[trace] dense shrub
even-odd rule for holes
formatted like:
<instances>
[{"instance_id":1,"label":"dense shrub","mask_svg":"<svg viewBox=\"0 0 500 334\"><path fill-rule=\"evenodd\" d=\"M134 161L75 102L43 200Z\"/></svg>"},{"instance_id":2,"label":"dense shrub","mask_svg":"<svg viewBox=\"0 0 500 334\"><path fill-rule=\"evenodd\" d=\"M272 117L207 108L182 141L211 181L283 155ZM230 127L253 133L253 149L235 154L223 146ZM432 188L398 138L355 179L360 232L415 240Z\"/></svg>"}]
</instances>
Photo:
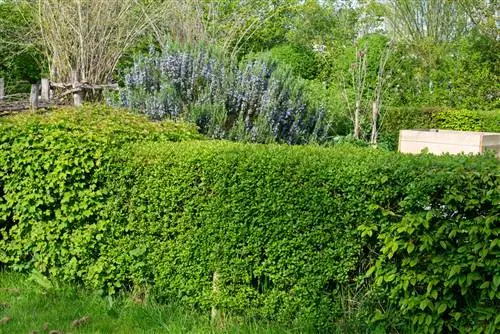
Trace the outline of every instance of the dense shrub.
<instances>
[{"instance_id":1,"label":"dense shrub","mask_svg":"<svg viewBox=\"0 0 500 334\"><path fill-rule=\"evenodd\" d=\"M380 139L381 144L390 149L397 151L399 135L399 131L405 129L427 129L432 128L432 123L433 115L443 110L444 109L438 108L403 107L405 108L386 108L383 113L381 118Z\"/></svg>"},{"instance_id":2,"label":"dense shrub","mask_svg":"<svg viewBox=\"0 0 500 334\"><path fill-rule=\"evenodd\" d=\"M466 131L475 131L496 132L500 133L500 110L495 110L488 111L476 110L447 110L437 113L433 119L433 124L435 124L437 128Z\"/></svg>"},{"instance_id":3,"label":"dense shrub","mask_svg":"<svg viewBox=\"0 0 500 334\"><path fill-rule=\"evenodd\" d=\"M497 160L490 157L410 156L350 146L327 148L189 141L181 143L170 143L164 140L138 140L126 146L116 145L123 137L113 132L103 135L98 128L83 131L39 121L2 125L0 145L1 225L0 263L16 270L36 270L62 279L82 281L109 294L131 286L149 286L167 302L207 310L212 306L230 314L260 317L286 323L297 322L314 324L317 329L331 331L357 321L359 330L388 329L406 332L413 327L419 331L492 331L498 324L498 312L500 273L499 266L500 168Z\"/></svg>"},{"instance_id":4,"label":"dense shrub","mask_svg":"<svg viewBox=\"0 0 500 334\"><path fill-rule=\"evenodd\" d=\"M17 245L21 252L8 256L3 251L10 247L2 248L2 261L16 263L15 269L35 267L44 272L64 271L66 266L71 265L68 258L60 258L61 254L69 255L68 248L73 242L68 240L66 231L74 231L98 220L100 209L105 205L105 198L102 192L103 179L100 172L106 168L111 156L111 151L121 145L139 140L181 140L200 137L193 126L169 122L159 123L151 123L144 117L131 115L122 110L115 110L105 107L87 107L79 109L63 109L47 114L23 114L0 119L0 225L3 229L0 239L9 240L8 233L22 237L22 244Z\"/></svg>"},{"instance_id":5,"label":"dense shrub","mask_svg":"<svg viewBox=\"0 0 500 334\"><path fill-rule=\"evenodd\" d=\"M407 108L387 108L382 118L380 134L380 142L385 146L393 150L397 149L399 135L399 131L405 129L428 129L432 128L439 129L446 129L462 131L471 131L500 132L500 110L462 110L439 108L405 107Z\"/></svg>"},{"instance_id":6,"label":"dense shrub","mask_svg":"<svg viewBox=\"0 0 500 334\"><path fill-rule=\"evenodd\" d=\"M316 55L313 50L302 46L288 44L284 44L273 48L268 52L272 58L291 67L294 74L306 79L315 79L319 72L319 62Z\"/></svg>"},{"instance_id":7,"label":"dense shrub","mask_svg":"<svg viewBox=\"0 0 500 334\"><path fill-rule=\"evenodd\" d=\"M164 49L161 55L153 54L138 57L125 80L124 86L120 92L120 105L143 111L153 119L181 119L196 123L202 132L213 138L223 138L241 141L264 142L282 142L292 144L325 141L331 133L330 122L323 110L310 107L303 95L303 83L292 74L290 70L281 68L276 63L259 60L248 61L237 67L220 55L203 50L172 49Z\"/></svg>"},{"instance_id":8,"label":"dense shrub","mask_svg":"<svg viewBox=\"0 0 500 334\"><path fill-rule=\"evenodd\" d=\"M62 130L61 134L77 134L100 140L108 140L112 139L114 144L121 144L133 142L137 140L178 141L204 138L198 132L195 125L187 123L178 123L170 121L160 122L151 122L144 116L131 113L124 109L117 109L101 105L87 105L81 108L60 108L38 113L25 112L8 117L0 118L0 125L3 131L3 141L19 139L15 136L37 130L44 131L52 129Z\"/></svg>"}]
</instances>

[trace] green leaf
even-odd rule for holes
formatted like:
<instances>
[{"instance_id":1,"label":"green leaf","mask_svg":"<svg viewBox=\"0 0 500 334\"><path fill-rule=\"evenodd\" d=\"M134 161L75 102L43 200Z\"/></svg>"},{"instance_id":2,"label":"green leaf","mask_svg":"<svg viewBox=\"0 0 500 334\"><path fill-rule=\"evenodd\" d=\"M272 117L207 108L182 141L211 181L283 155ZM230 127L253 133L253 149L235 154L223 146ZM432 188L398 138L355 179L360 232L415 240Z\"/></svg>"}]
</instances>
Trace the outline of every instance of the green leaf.
<instances>
[{"instance_id":1,"label":"green leaf","mask_svg":"<svg viewBox=\"0 0 500 334\"><path fill-rule=\"evenodd\" d=\"M146 247L142 246L134 249L129 252L130 255L136 257L138 257L144 254L146 251L147 250Z\"/></svg>"},{"instance_id":2,"label":"green leaf","mask_svg":"<svg viewBox=\"0 0 500 334\"><path fill-rule=\"evenodd\" d=\"M396 275L394 274L389 274L384 276L384 281L387 282L391 282L395 279Z\"/></svg>"},{"instance_id":3,"label":"green leaf","mask_svg":"<svg viewBox=\"0 0 500 334\"><path fill-rule=\"evenodd\" d=\"M489 287L490 283L489 281L485 281L485 283L484 281L482 285L481 283L480 289L484 289Z\"/></svg>"},{"instance_id":4,"label":"green leaf","mask_svg":"<svg viewBox=\"0 0 500 334\"><path fill-rule=\"evenodd\" d=\"M447 305L445 303L441 303L438 308L437 310L438 314L440 314L444 313L447 308Z\"/></svg>"},{"instance_id":5,"label":"green leaf","mask_svg":"<svg viewBox=\"0 0 500 334\"><path fill-rule=\"evenodd\" d=\"M499 287L500 283L500 275L494 275L493 278L493 285L495 289Z\"/></svg>"},{"instance_id":6,"label":"green leaf","mask_svg":"<svg viewBox=\"0 0 500 334\"><path fill-rule=\"evenodd\" d=\"M461 266L459 265L453 265L450 270L448 277L449 278L450 278L455 275L459 273L460 273L461 269Z\"/></svg>"},{"instance_id":7,"label":"green leaf","mask_svg":"<svg viewBox=\"0 0 500 334\"><path fill-rule=\"evenodd\" d=\"M366 272L365 277L367 277L371 276L374 271L375 271L376 267L374 266L370 267Z\"/></svg>"}]
</instances>

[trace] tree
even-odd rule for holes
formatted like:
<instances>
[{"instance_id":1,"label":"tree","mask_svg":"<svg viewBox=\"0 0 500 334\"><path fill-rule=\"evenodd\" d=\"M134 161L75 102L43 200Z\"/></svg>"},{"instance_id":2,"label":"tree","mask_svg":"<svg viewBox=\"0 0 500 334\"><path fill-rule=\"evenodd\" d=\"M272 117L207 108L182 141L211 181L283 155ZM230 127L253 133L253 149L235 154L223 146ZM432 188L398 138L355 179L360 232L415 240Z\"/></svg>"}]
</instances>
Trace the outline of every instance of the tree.
<instances>
[{"instance_id":1,"label":"tree","mask_svg":"<svg viewBox=\"0 0 500 334\"><path fill-rule=\"evenodd\" d=\"M372 105L372 118L370 143L373 145L376 145L378 141L379 127L379 119L381 111L384 91L386 84L387 76L387 65L388 61L392 54L392 46L393 42L389 41L384 48L380 54L379 59L378 67L377 76Z\"/></svg>"},{"instance_id":2,"label":"tree","mask_svg":"<svg viewBox=\"0 0 500 334\"><path fill-rule=\"evenodd\" d=\"M43 55L31 32L34 26L34 16L30 6L26 3L12 0L0 2L0 60L0 77L5 77L8 83L7 87L10 92L24 91L29 88L29 83L33 83L39 80L41 72L44 71L45 63Z\"/></svg>"},{"instance_id":3,"label":"tree","mask_svg":"<svg viewBox=\"0 0 500 334\"><path fill-rule=\"evenodd\" d=\"M37 20L40 30L42 43L49 65L52 80L58 82L70 82L72 73L76 71L81 81L93 84L99 84L108 83L118 61L123 53L147 28L149 18L146 14L147 9L134 0L38 0Z\"/></svg>"},{"instance_id":4,"label":"tree","mask_svg":"<svg viewBox=\"0 0 500 334\"><path fill-rule=\"evenodd\" d=\"M466 21L460 10L458 2L454 1L432 0L390 0L387 7L390 30L401 39L409 41L416 45L423 42L440 43L451 41L462 34L466 28Z\"/></svg>"},{"instance_id":5,"label":"tree","mask_svg":"<svg viewBox=\"0 0 500 334\"><path fill-rule=\"evenodd\" d=\"M168 8L164 13L163 19L158 21L155 25L154 33L160 44L172 41L188 44L202 43L217 46L231 58L235 58L249 52L257 45L256 51L260 51L262 46L266 48L271 48L282 41L281 37L284 36L284 19L299 1L294 0L171 0L164 0L160 2Z\"/></svg>"}]
</instances>

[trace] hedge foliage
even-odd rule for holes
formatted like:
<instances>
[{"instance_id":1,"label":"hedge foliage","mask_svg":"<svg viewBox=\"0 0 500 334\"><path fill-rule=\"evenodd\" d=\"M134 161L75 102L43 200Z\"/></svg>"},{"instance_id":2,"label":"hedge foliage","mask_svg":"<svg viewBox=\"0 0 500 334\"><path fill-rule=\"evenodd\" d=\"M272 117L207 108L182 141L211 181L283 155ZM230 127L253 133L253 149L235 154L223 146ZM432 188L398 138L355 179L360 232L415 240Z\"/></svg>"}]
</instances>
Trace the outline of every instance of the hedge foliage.
<instances>
[{"instance_id":1,"label":"hedge foliage","mask_svg":"<svg viewBox=\"0 0 500 334\"><path fill-rule=\"evenodd\" d=\"M104 177L103 172L111 160L112 151L124 144L140 140L175 141L200 137L193 126L170 122L158 123L151 123L144 117L132 115L126 112L105 107L86 107L76 110L71 108L58 110L48 114L23 114L0 119L0 225L2 229L2 261L16 263L13 269L26 269L35 267L43 272L63 270L69 264L61 260L61 254L67 254L67 248L71 241L63 234L64 226L76 230L94 222L105 202L103 191ZM8 232L12 235L23 236L21 243L17 245L19 252L10 253L5 251L15 244L5 244L10 238Z\"/></svg>"},{"instance_id":2,"label":"hedge foliage","mask_svg":"<svg viewBox=\"0 0 500 334\"><path fill-rule=\"evenodd\" d=\"M435 108L407 107L403 108L388 108L383 116L380 133L381 141L383 145L395 150L397 147L399 135L399 131L405 129L428 129L432 128L439 129L447 129L461 131L467 131L500 132L500 110L475 110L457 109Z\"/></svg>"},{"instance_id":3,"label":"hedge foliage","mask_svg":"<svg viewBox=\"0 0 500 334\"><path fill-rule=\"evenodd\" d=\"M158 137L192 139L191 129L169 123L136 126L132 141L120 132L88 123L47 121L44 115L0 124L0 264L21 271L35 270L55 278L83 282L108 294L136 286L150 286L154 293L168 302L208 311L213 306L224 312L273 320L285 323L311 323L319 330L334 331L350 322L358 324L355 331L375 330L433 332L492 332L499 326L500 244L498 239L500 210L500 165L493 157L410 156L348 146L332 148L248 144L204 141L169 142ZM172 136L171 127L183 136Z\"/></svg>"}]
</instances>

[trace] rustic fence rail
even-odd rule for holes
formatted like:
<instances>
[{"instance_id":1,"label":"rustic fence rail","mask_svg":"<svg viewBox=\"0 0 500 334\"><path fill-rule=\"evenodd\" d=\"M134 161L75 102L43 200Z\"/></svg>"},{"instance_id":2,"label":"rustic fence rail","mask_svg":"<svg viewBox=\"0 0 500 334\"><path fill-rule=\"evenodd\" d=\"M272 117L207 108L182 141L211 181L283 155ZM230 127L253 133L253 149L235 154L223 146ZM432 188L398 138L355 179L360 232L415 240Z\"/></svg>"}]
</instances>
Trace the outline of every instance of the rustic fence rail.
<instances>
[{"instance_id":1,"label":"rustic fence rail","mask_svg":"<svg viewBox=\"0 0 500 334\"><path fill-rule=\"evenodd\" d=\"M5 93L6 87L4 78L0 78L0 115L4 115L12 112L16 112L28 110L35 110L41 108L46 108L57 105L57 101L51 98L51 94L50 83L48 79L42 79L40 84L32 84L30 93L18 93L7 95Z\"/></svg>"},{"instance_id":2,"label":"rustic fence rail","mask_svg":"<svg viewBox=\"0 0 500 334\"><path fill-rule=\"evenodd\" d=\"M21 93L5 95L6 87L4 78L0 78L0 116L14 112L30 110L35 110L41 108L46 108L72 104L76 106L82 106L85 91L86 92L102 91L104 89L114 90L119 87L115 84L95 85L79 82L75 74L71 83L54 83L46 78L42 78L38 84L31 85L31 93ZM68 95L73 95L73 103L68 99ZM58 94L55 93L57 89Z\"/></svg>"}]
</instances>

